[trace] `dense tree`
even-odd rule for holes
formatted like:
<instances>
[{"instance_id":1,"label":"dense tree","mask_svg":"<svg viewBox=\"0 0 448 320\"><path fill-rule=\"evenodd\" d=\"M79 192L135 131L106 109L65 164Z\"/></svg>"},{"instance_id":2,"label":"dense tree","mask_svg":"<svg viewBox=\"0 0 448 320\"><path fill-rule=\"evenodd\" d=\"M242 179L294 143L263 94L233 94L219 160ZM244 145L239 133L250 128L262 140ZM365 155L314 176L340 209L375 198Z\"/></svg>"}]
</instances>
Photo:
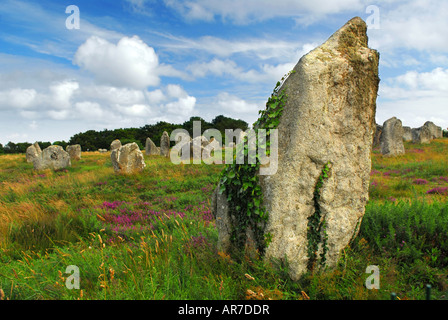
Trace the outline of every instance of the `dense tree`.
<instances>
[{"instance_id":1,"label":"dense tree","mask_svg":"<svg viewBox=\"0 0 448 320\"><path fill-rule=\"evenodd\" d=\"M4 154L4 149L2 144L0 142L0 154Z\"/></svg>"}]
</instances>

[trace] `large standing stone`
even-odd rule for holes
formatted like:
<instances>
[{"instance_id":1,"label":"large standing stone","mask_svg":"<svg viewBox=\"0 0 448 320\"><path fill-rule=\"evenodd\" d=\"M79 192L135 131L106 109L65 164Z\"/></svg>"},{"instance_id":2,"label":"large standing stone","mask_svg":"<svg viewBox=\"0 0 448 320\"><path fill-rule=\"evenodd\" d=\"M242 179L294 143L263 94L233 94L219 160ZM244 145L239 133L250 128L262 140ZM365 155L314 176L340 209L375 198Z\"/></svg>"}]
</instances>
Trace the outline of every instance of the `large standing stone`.
<instances>
[{"instance_id":1,"label":"large standing stone","mask_svg":"<svg viewBox=\"0 0 448 320\"><path fill-rule=\"evenodd\" d=\"M81 146L78 144L74 145L68 145L66 148L66 150L69 154L71 159L74 160L80 160L81 158Z\"/></svg>"},{"instance_id":2,"label":"large standing stone","mask_svg":"<svg viewBox=\"0 0 448 320\"><path fill-rule=\"evenodd\" d=\"M130 173L139 172L143 170L146 166L143 154L136 143L133 142L112 150L111 155L111 159L115 172L120 173Z\"/></svg>"},{"instance_id":3,"label":"large standing stone","mask_svg":"<svg viewBox=\"0 0 448 320\"><path fill-rule=\"evenodd\" d=\"M265 252L265 258L288 262L290 277L296 280L312 266L335 266L341 251L357 235L368 198L373 135L375 128L376 99L379 81L378 72L379 53L368 48L365 22L359 17L352 19L320 46L301 58L294 70L281 88L286 90L287 98L278 127L278 171L270 175L259 175L263 196L263 204L268 214L268 220L263 232L272 239ZM224 231L233 229L228 225L239 212L229 212L229 206L223 203L226 199L219 198L215 193L213 207L218 227L220 250L228 250L230 244L229 235ZM317 182L323 177L322 172L326 166L329 171L319 192L315 194ZM320 211L320 228L312 229L310 222ZM312 261L308 253L316 248L317 261ZM311 243L309 239L318 235L322 240L318 243Z\"/></svg>"},{"instance_id":4,"label":"large standing stone","mask_svg":"<svg viewBox=\"0 0 448 320\"><path fill-rule=\"evenodd\" d=\"M383 126L383 130L380 141L381 153L386 156L395 156L406 153L403 142L403 137L404 133L401 120L397 119L396 117L392 117L384 122Z\"/></svg>"},{"instance_id":5,"label":"large standing stone","mask_svg":"<svg viewBox=\"0 0 448 320\"><path fill-rule=\"evenodd\" d=\"M158 148L157 147L152 140L149 137L146 139L145 150L146 155L160 155L160 149Z\"/></svg>"},{"instance_id":6,"label":"large standing stone","mask_svg":"<svg viewBox=\"0 0 448 320\"><path fill-rule=\"evenodd\" d=\"M169 157L170 145L170 137L166 131L164 131L161 137L160 146L160 155L167 157Z\"/></svg>"},{"instance_id":7,"label":"large standing stone","mask_svg":"<svg viewBox=\"0 0 448 320\"><path fill-rule=\"evenodd\" d=\"M32 163L35 158L39 157L39 156L42 152L42 151L38 143L36 141L34 144L29 146L26 151L26 159L28 163Z\"/></svg>"},{"instance_id":8,"label":"large standing stone","mask_svg":"<svg viewBox=\"0 0 448 320\"><path fill-rule=\"evenodd\" d=\"M43 170L47 169L58 170L66 168L71 166L71 162L70 155L65 151L64 151L62 147L58 145L53 145L44 149L40 155L33 160L34 169L39 170Z\"/></svg>"},{"instance_id":9,"label":"large standing stone","mask_svg":"<svg viewBox=\"0 0 448 320\"><path fill-rule=\"evenodd\" d=\"M122 145L120 140L118 139L114 140L111 144L110 149L112 151L115 149L117 149L121 147Z\"/></svg>"}]
</instances>

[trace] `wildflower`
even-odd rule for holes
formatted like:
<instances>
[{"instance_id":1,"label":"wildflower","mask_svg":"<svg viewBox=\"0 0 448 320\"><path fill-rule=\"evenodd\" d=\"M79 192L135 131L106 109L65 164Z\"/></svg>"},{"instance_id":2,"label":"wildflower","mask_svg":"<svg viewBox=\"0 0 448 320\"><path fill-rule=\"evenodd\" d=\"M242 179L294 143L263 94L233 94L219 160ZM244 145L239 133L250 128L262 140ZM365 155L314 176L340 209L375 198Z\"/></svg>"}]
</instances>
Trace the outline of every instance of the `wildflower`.
<instances>
[{"instance_id":1,"label":"wildflower","mask_svg":"<svg viewBox=\"0 0 448 320\"><path fill-rule=\"evenodd\" d=\"M447 194L448 192L448 187L437 187L432 189L431 189L426 192L426 194Z\"/></svg>"},{"instance_id":2,"label":"wildflower","mask_svg":"<svg viewBox=\"0 0 448 320\"><path fill-rule=\"evenodd\" d=\"M413 181L413 183L419 185L423 185L428 183L428 181L424 179L417 179Z\"/></svg>"}]
</instances>

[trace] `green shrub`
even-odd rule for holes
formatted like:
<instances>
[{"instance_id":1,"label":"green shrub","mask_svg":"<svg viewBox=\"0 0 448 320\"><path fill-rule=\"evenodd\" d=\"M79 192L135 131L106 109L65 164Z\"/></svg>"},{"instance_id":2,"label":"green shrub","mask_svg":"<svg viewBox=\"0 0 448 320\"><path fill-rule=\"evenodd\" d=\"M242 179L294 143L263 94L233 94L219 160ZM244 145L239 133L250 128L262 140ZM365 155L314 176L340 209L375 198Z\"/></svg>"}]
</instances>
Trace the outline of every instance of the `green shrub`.
<instances>
[{"instance_id":1,"label":"green shrub","mask_svg":"<svg viewBox=\"0 0 448 320\"><path fill-rule=\"evenodd\" d=\"M431 203L419 202L415 201L411 203L399 201L395 203L387 202L382 204L378 203L369 203L366 208L366 213L361 225L359 237L364 238L371 244L378 253L388 254L398 259L401 263L406 264L414 263L417 259L424 259L429 260L434 267L445 267L448 263L448 204L435 202Z\"/></svg>"}]
</instances>

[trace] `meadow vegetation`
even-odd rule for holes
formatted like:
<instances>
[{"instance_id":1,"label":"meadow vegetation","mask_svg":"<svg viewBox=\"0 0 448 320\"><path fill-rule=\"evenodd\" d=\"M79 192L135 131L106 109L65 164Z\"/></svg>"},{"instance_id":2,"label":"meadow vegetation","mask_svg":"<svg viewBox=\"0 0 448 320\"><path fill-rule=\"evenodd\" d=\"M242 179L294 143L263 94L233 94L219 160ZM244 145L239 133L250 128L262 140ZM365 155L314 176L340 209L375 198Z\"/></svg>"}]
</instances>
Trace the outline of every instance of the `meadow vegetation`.
<instances>
[{"instance_id":1,"label":"meadow vegetation","mask_svg":"<svg viewBox=\"0 0 448 320\"><path fill-rule=\"evenodd\" d=\"M437 139L427 145L405 144L407 154L393 158L383 157L378 150L373 150L369 201L359 234L344 251L337 267L331 270L310 272L295 282L288 278L286 265L275 261L267 262L257 257L231 257L217 249L217 232L210 208L210 198L225 165L174 165L166 158L158 156L145 157L146 167L142 174L120 175L114 173L109 155L96 152L84 152L81 160L72 162L72 167L65 170L35 172L23 154L0 155L0 299L389 299L392 291L401 299L425 299L425 284L432 284L432 299L446 299L448 287L448 139ZM365 285L368 265L378 265L380 270L380 289L368 290ZM65 284L70 274L65 271L71 264L80 268L80 289L68 289Z\"/></svg>"}]
</instances>

